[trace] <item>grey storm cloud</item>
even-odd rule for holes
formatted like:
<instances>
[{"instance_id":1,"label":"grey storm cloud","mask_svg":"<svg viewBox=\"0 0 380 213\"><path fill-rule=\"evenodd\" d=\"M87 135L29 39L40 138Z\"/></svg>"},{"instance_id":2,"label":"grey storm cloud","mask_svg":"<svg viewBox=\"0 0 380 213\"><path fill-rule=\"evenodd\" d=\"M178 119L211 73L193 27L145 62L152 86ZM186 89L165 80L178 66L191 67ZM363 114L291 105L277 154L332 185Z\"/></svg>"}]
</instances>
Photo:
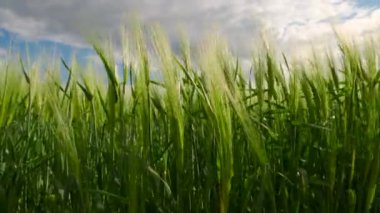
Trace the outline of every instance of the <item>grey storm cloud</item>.
<instances>
[{"instance_id":1,"label":"grey storm cloud","mask_svg":"<svg viewBox=\"0 0 380 213\"><path fill-rule=\"evenodd\" d=\"M159 23L167 32L173 43L179 27L184 28L191 40L195 41L201 38L203 34L216 28L230 41L232 47L244 54L248 53L252 46L253 41L263 34L271 38L285 49L291 49L296 44L306 44L308 40L323 41L333 35L332 25L349 31L354 35L360 36L365 32L374 32L380 28L376 23L380 23L380 10L376 9L358 8L353 1L323 0L232 0L194 0L190 1L180 0L157 0L151 1L143 0L6 0L0 0L0 27L15 33L25 39L44 39L66 43L75 46L81 46L86 45L84 37L88 34L98 33L108 35L118 35L123 24L128 24L128 20L136 13L144 24Z\"/></svg>"},{"instance_id":2,"label":"grey storm cloud","mask_svg":"<svg viewBox=\"0 0 380 213\"><path fill-rule=\"evenodd\" d=\"M83 40L82 36L87 33L93 33L116 34L119 32L121 25L126 23L133 14L137 14L143 22L148 24L155 23L159 24L172 36L177 32L178 28L183 27L191 39L196 39L205 32L214 26L219 28L226 36L230 35L234 39L245 39L247 35L257 32L257 23L250 19L254 17L246 8L248 8L248 1L203 1L199 0L187 1L159 0L154 1L120 0L109 1L105 0L68 0L64 1L52 0L47 1L43 0L2 0L0 4L0 26L18 34L26 38L37 39L47 39L76 44L80 44Z\"/></svg>"}]
</instances>

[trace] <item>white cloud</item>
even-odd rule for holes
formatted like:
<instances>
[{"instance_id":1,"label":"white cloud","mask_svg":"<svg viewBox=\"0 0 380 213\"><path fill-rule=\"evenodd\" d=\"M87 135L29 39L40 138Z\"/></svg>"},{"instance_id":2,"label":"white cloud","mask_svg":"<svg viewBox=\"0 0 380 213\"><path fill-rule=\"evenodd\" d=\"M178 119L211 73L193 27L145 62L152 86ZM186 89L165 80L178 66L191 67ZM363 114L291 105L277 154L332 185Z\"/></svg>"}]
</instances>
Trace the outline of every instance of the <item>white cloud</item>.
<instances>
[{"instance_id":1,"label":"white cloud","mask_svg":"<svg viewBox=\"0 0 380 213\"><path fill-rule=\"evenodd\" d=\"M0 13L1 27L16 33L23 35L23 36L33 38L36 34L38 32L42 30L46 27L44 22L39 22L32 18L21 17L16 15L12 10L0 8Z\"/></svg>"},{"instance_id":2,"label":"white cloud","mask_svg":"<svg viewBox=\"0 0 380 213\"><path fill-rule=\"evenodd\" d=\"M361 40L364 35L373 35L380 29L380 8L359 8L353 0L257 0L253 1L241 0L194 0L190 1L158 0L153 1L143 0L116 0L112 1L100 0L51 0L47 2L43 0L28 1L24 0L15 1L11 0L5 0L0 3L0 26L18 34L24 38L35 39L48 39L80 46L85 44L84 36L95 33L117 34L122 23L133 13L138 13L144 23L158 23L164 27L172 40L177 31L178 25L183 25L193 41L198 39L206 32L211 30L215 26L229 39L234 50L245 56L249 54L255 41L262 34L268 37L276 46L281 48L285 51L303 53L306 46L312 44L317 47L334 44L334 35L333 26L339 32Z\"/></svg>"},{"instance_id":3,"label":"white cloud","mask_svg":"<svg viewBox=\"0 0 380 213\"><path fill-rule=\"evenodd\" d=\"M260 17L260 22L266 35L271 35L276 44L280 46L289 52L295 52L299 54L304 54L307 48L311 44L318 49L327 47L335 44L335 36L334 29L341 35L353 38L356 40L362 40L365 35L373 35L379 31L380 27L380 9L359 8L353 1L315 0L304 1L298 0L271 0L262 2L261 7L255 8L256 16ZM272 8L271 5L277 5Z\"/></svg>"}]
</instances>

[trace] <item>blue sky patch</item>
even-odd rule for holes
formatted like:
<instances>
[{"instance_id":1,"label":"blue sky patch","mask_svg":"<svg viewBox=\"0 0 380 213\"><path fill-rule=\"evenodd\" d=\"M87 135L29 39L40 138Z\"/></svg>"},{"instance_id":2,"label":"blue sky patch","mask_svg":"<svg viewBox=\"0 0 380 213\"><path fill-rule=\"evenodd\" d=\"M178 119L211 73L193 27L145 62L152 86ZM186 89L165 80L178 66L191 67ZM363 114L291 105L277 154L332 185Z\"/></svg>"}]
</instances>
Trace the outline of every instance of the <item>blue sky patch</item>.
<instances>
[{"instance_id":1,"label":"blue sky patch","mask_svg":"<svg viewBox=\"0 0 380 213\"><path fill-rule=\"evenodd\" d=\"M66 61L70 62L74 54L76 55L80 63L84 63L88 56L93 55L94 51L90 48L77 48L67 44L57 42L53 42L48 40L27 40L22 38L16 34L14 34L4 29L0 29L0 48L5 49L10 52L20 54L24 58L28 57L32 60L42 55L52 56L54 58L62 58Z\"/></svg>"},{"instance_id":2,"label":"blue sky patch","mask_svg":"<svg viewBox=\"0 0 380 213\"><path fill-rule=\"evenodd\" d=\"M380 6L380 1L378 0L357 0L359 6L371 7Z\"/></svg>"}]
</instances>

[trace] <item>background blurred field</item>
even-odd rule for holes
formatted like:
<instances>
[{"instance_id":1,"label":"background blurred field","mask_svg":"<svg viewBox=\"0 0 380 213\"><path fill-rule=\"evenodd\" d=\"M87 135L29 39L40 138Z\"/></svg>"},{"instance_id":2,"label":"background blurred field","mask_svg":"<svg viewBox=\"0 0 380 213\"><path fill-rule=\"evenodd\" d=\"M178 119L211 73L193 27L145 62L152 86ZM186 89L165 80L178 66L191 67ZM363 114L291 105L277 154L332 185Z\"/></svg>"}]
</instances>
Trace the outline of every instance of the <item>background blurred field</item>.
<instances>
[{"instance_id":1,"label":"background blurred field","mask_svg":"<svg viewBox=\"0 0 380 213\"><path fill-rule=\"evenodd\" d=\"M379 176L380 158L380 93L379 89L380 77L376 41L360 48L348 42L339 42L340 54L316 54L308 60L290 62L285 55L278 55L274 49L259 48L252 57L251 69L243 71L240 59L233 55L222 38L210 36L194 50L185 39L179 54L174 54L163 31L156 27L147 35L136 29L131 37L125 36L122 70L116 71L114 58L105 45L94 44L94 48L104 66L107 80L101 79L93 69L84 69L74 60L69 64L63 60L47 65L11 58L0 64L0 207L3 212L47 211L102 212L341 212L380 212ZM151 70L152 60L160 64L158 70ZM148 54L147 42L153 44L153 54ZM65 67L66 78L62 79L61 66Z\"/></svg>"}]
</instances>

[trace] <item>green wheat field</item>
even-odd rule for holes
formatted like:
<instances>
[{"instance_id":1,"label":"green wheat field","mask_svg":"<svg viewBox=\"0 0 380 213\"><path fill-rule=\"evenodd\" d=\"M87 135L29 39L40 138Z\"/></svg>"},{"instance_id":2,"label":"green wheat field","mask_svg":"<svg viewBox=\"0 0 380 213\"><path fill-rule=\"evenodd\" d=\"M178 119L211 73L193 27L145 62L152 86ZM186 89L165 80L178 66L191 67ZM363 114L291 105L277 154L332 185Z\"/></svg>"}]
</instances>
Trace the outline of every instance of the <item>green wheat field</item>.
<instances>
[{"instance_id":1,"label":"green wheat field","mask_svg":"<svg viewBox=\"0 0 380 213\"><path fill-rule=\"evenodd\" d=\"M251 55L251 70L244 70L240 59L230 52L223 38L211 36L193 48L186 39L182 40L180 52L170 46L164 31L156 27L147 34L138 29L123 37L123 70L115 69L115 60L106 45L93 44L93 48L104 67L106 79L101 79L93 69L81 67L75 60L69 63L63 60L43 66L37 61L27 62L15 56L0 63L0 212L281 212L380 212L380 194L377 186L380 182L380 75L377 42L373 41L361 46L342 41L338 43L339 54L317 54L301 61L289 60L286 54L276 54L275 48L259 48ZM160 64L156 70L152 68L154 64ZM62 72L68 77L63 79Z\"/></svg>"}]
</instances>

